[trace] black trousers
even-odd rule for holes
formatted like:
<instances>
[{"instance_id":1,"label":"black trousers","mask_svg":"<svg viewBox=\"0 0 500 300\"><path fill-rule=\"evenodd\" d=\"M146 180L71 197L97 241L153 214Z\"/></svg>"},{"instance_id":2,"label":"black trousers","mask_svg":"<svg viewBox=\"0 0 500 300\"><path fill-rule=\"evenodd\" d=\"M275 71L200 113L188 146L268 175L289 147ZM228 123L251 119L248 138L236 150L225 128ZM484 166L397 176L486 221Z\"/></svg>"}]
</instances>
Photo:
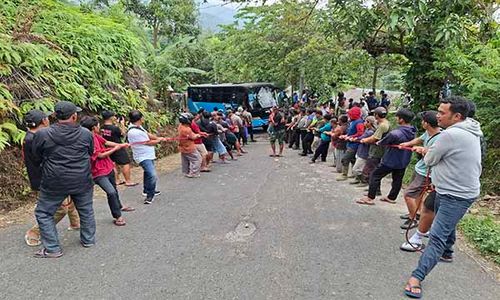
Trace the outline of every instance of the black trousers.
<instances>
[{"instance_id":1,"label":"black trousers","mask_svg":"<svg viewBox=\"0 0 500 300\"><path fill-rule=\"evenodd\" d=\"M300 134L300 130L296 129L293 129L291 132L291 138L289 143L289 147L292 148L295 146L295 148L299 148L300 146L300 139L301 141Z\"/></svg>"},{"instance_id":2,"label":"black trousers","mask_svg":"<svg viewBox=\"0 0 500 300\"><path fill-rule=\"evenodd\" d=\"M303 153L304 154L309 154L313 153L311 147L312 143L314 139L314 134L311 132L307 132L305 136L302 141Z\"/></svg>"},{"instance_id":3,"label":"black trousers","mask_svg":"<svg viewBox=\"0 0 500 300\"><path fill-rule=\"evenodd\" d=\"M314 155L312 159L312 161L315 161L320 155L321 157L321 161L325 162L328 154L329 144L330 146L330 141L324 141L322 139L319 145L316 149Z\"/></svg>"},{"instance_id":4,"label":"black trousers","mask_svg":"<svg viewBox=\"0 0 500 300\"><path fill-rule=\"evenodd\" d=\"M250 137L250 140L253 141L254 141L254 140L253 125L252 127L251 125L247 127L248 133Z\"/></svg>"},{"instance_id":5,"label":"black trousers","mask_svg":"<svg viewBox=\"0 0 500 300\"><path fill-rule=\"evenodd\" d=\"M379 158L377 158L369 157L367 160L362 172L362 178L364 182L368 183L372 173L376 168L379 164L381 159Z\"/></svg>"},{"instance_id":6,"label":"black trousers","mask_svg":"<svg viewBox=\"0 0 500 300\"><path fill-rule=\"evenodd\" d=\"M380 189L381 180L387 175L391 173L392 175L392 180L391 189L387 197L391 200L396 200L397 197L401 189L402 185L403 178L405 173L405 169L393 169L386 166L381 163L372 173L370 177L369 186L368 197L375 200L376 193L378 189Z\"/></svg>"}]
</instances>

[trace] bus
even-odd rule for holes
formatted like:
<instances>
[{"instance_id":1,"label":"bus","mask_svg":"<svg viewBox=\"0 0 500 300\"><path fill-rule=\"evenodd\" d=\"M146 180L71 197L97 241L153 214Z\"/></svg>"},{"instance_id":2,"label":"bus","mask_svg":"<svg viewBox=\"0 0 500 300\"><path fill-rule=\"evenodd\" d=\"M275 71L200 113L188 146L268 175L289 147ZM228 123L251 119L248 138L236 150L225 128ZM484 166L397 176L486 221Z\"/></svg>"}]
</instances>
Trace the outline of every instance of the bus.
<instances>
[{"instance_id":1,"label":"bus","mask_svg":"<svg viewBox=\"0 0 500 300\"><path fill-rule=\"evenodd\" d=\"M271 83L262 82L244 83L202 84L189 86L187 92L187 109L194 114L202 108L210 112L216 110L236 109L241 106L247 109L253 116L252 124L253 128L266 127L268 123L269 114L272 107L277 104L275 93L278 89Z\"/></svg>"}]
</instances>

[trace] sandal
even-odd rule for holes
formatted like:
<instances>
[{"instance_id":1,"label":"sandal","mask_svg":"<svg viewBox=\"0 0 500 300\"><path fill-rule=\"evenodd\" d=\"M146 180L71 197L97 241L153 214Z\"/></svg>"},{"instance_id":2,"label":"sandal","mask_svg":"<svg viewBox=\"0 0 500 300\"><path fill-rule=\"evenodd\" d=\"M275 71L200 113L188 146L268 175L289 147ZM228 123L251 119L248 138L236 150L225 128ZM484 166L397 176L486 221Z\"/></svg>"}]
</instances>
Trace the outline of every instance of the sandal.
<instances>
[{"instance_id":1,"label":"sandal","mask_svg":"<svg viewBox=\"0 0 500 300\"><path fill-rule=\"evenodd\" d=\"M113 222L116 226L125 226L126 224L125 220L122 219L122 220L115 219Z\"/></svg>"},{"instance_id":2,"label":"sandal","mask_svg":"<svg viewBox=\"0 0 500 300\"><path fill-rule=\"evenodd\" d=\"M392 204L396 204L396 200L392 200L386 197L383 197L379 199L380 201L385 202Z\"/></svg>"},{"instance_id":3,"label":"sandal","mask_svg":"<svg viewBox=\"0 0 500 300\"><path fill-rule=\"evenodd\" d=\"M30 236L27 232L24 237L25 241L28 246L33 247L41 245L41 242L40 237L36 237Z\"/></svg>"},{"instance_id":4,"label":"sandal","mask_svg":"<svg viewBox=\"0 0 500 300\"><path fill-rule=\"evenodd\" d=\"M422 296L422 289L420 285L414 285L412 286L408 284L407 285L404 292L406 296L410 297L411 298L420 299ZM416 289L420 290L418 291L420 292L414 292L412 291Z\"/></svg>"},{"instance_id":5,"label":"sandal","mask_svg":"<svg viewBox=\"0 0 500 300\"><path fill-rule=\"evenodd\" d=\"M375 204L374 200L371 199L367 197L362 198L357 200L356 201L357 204L366 205L375 205Z\"/></svg>"},{"instance_id":6,"label":"sandal","mask_svg":"<svg viewBox=\"0 0 500 300\"><path fill-rule=\"evenodd\" d=\"M131 187L139 185L137 184L139 183L134 183L126 184L125 182L125 186L127 187Z\"/></svg>"},{"instance_id":7,"label":"sandal","mask_svg":"<svg viewBox=\"0 0 500 300\"><path fill-rule=\"evenodd\" d=\"M47 252L47 249L43 248L39 250L34 254L34 257L39 258L58 258L64 255L62 251L51 253Z\"/></svg>"},{"instance_id":8,"label":"sandal","mask_svg":"<svg viewBox=\"0 0 500 300\"><path fill-rule=\"evenodd\" d=\"M131 212L135 211L135 208L131 207L122 207L121 210L123 212Z\"/></svg>"}]
</instances>

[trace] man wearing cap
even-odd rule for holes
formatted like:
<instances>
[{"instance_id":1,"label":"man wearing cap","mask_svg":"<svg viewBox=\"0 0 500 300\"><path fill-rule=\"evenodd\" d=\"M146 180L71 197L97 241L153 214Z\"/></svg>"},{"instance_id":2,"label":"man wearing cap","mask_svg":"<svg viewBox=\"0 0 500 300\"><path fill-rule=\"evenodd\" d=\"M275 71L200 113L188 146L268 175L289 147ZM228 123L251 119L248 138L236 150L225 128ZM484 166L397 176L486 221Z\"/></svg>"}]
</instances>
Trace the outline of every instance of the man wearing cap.
<instances>
[{"instance_id":1,"label":"man wearing cap","mask_svg":"<svg viewBox=\"0 0 500 300\"><path fill-rule=\"evenodd\" d=\"M93 183L91 173L90 159L94 149L92 134L77 123L77 114L81 109L69 101L60 101L55 106L55 115L58 122L47 128L43 128L36 132L33 141L33 151L34 161L42 167L42 176L38 201L35 210L35 216L40 227L41 239L44 247L34 255L41 258L56 258L63 255L59 242L54 216L57 209L69 195L76 206L80 219L80 238L82 246L87 247L93 246L95 242L95 221L93 207Z\"/></svg>"},{"instance_id":2,"label":"man wearing cap","mask_svg":"<svg viewBox=\"0 0 500 300\"><path fill-rule=\"evenodd\" d=\"M405 191L404 198L409 212L408 217L404 224L400 226L403 229L410 229L415 227L419 224L415 218L419 207L417 207L417 198L422 195L422 192L425 188L427 184L430 184L430 169L428 169L422 157L416 164L415 167L411 182ZM421 136L416 138L411 141L399 144L403 147L412 147L417 153L421 153L423 148L429 148L436 140L440 132L437 120L437 111L424 111L417 115L422 119L421 123L422 127L425 131Z\"/></svg>"},{"instance_id":3,"label":"man wearing cap","mask_svg":"<svg viewBox=\"0 0 500 300\"><path fill-rule=\"evenodd\" d=\"M32 191L39 191L40 187L42 173L41 172L41 166L35 162L32 154L33 144L33 139L35 134L38 130L49 126L48 114L38 110L35 109L28 112L25 117L24 122L28 129L23 144L23 156ZM80 220L74 205L70 199L71 198L66 198L56 212L54 216L55 222L58 223L67 214L70 220L70 226L67 230L78 230L80 226ZM35 225L25 233L25 241L28 246L38 246L41 244L40 237L40 230L38 225Z\"/></svg>"}]
</instances>

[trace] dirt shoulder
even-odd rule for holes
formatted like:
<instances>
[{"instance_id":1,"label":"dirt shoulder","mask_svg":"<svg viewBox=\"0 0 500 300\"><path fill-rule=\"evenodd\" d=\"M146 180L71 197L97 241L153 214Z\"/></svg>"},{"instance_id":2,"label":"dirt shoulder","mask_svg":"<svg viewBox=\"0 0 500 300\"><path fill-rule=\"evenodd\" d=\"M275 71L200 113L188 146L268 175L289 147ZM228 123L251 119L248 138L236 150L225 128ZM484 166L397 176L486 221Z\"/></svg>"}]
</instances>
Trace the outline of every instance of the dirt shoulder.
<instances>
[{"instance_id":1,"label":"dirt shoulder","mask_svg":"<svg viewBox=\"0 0 500 300\"><path fill-rule=\"evenodd\" d=\"M34 199L25 205L11 211L0 211L0 229L11 225L20 224L24 224L30 222L34 222L34 218L33 213L35 205L35 199ZM174 153L158 160L157 161L157 171L161 174L175 170L179 166L180 158L180 154ZM141 167L133 167L131 174L134 182L142 183L142 177L143 175ZM105 193L97 186L95 186L94 195L95 200L105 199ZM118 186L119 191L125 190L126 186Z\"/></svg>"}]
</instances>

